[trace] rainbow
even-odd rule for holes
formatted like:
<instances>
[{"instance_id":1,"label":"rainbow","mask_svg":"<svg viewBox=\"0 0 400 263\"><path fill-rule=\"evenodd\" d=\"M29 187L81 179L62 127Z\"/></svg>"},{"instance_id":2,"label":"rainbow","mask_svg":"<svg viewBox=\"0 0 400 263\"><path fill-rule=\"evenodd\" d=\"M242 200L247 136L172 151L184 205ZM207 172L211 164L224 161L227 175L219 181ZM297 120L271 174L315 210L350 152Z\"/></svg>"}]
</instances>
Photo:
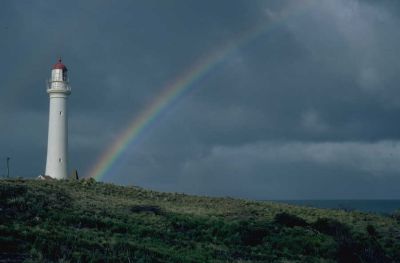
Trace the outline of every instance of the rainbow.
<instances>
[{"instance_id":1,"label":"rainbow","mask_svg":"<svg viewBox=\"0 0 400 263\"><path fill-rule=\"evenodd\" d=\"M308 1L295 1L296 4L290 6L276 18L271 22L261 24L249 30L246 30L235 38L236 40L225 45L199 60L195 63L186 71L173 81L165 86L160 93L139 115L134 117L130 123L116 138L90 169L86 177L95 178L99 181L106 176L120 157L133 143L138 141L141 136L162 114L188 94L195 85L191 85L204 77L204 76L227 58L236 50L242 47L274 27L291 15L308 6L313 0Z\"/></svg>"}]
</instances>

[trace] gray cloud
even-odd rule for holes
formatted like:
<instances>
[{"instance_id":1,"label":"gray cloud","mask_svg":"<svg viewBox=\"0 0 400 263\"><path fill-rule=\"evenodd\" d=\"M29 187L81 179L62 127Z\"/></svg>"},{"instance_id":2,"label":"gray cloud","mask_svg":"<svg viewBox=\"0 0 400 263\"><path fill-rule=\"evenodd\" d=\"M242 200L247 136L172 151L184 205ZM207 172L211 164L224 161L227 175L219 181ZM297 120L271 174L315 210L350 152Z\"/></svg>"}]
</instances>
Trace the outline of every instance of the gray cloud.
<instances>
[{"instance_id":1,"label":"gray cloud","mask_svg":"<svg viewBox=\"0 0 400 263\"><path fill-rule=\"evenodd\" d=\"M307 198L311 197L312 189L308 194L309 188L318 187L322 198L336 198L332 193L332 187L336 187L341 193L341 198L355 198L354 192L359 192L359 189L346 189L346 185L352 181L358 181L359 185L369 189L373 187L377 180L393 180L400 170L400 143L396 141L385 141L375 143L341 142L308 143L298 142L284 143L264 142L236 147L225 147L215 146L208 155L187 162L183 165L180 178L177 183L196 193L202 193L204 188L209 185L213 195L225 195L233 190L242 195L246 194L254 198L262 198L266 195L270 198L298 198L296 192ZM381 198L387 194L385 187L376 187L376 192L370 195L366 192L358 197L365 198ZM329 184L320 184L327 179ZM350 175L342 171L352 171ZM310 170L313 174L307 174ZM252 189L258 189L255 193ZM261 179L263 184L259 185ZM287 190L282 192L282 188Z\"/></svg>"}]
</instances>

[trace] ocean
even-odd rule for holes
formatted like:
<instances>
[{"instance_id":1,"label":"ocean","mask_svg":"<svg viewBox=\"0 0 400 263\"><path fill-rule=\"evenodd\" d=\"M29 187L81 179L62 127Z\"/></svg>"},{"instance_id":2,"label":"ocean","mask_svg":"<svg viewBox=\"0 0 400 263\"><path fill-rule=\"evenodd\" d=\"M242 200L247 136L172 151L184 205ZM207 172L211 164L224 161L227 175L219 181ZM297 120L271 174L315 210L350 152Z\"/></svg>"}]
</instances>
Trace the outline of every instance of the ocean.
<instances>
[{"instance_id":1,"label":"ocean","mask_svg":"<svg viewBox=\"0 0 400 263\"><path fill-rule=\"evenodd\" d=\"M391 214L396 210L400 211L400 200L273 200L276 202L286 203L288 204L304 206L319 208L340 209L351 211L356 210L364 212L369 212L383 214Z\"/></svg>"}]
</instances>

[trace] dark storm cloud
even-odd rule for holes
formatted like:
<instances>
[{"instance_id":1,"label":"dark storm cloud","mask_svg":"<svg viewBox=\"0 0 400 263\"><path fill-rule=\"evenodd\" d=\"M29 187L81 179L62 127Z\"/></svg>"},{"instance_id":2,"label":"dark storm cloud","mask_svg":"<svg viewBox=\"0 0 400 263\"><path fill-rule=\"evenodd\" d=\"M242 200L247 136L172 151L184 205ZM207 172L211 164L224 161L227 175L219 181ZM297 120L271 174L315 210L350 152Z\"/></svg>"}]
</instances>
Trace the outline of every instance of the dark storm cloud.
<instances>
[{"instance_id":1,"label":"dark storm cloud","mask_svg":"<svg viewBox=\"0 0 400 263\"><path fill-rule=\"evenodd\" d=\"M258 37L242 45L195 84L194 92L179 102L157 122L138 144L128 149L105 180L125 184L134 184L159 190L218 195L228 195L261 199L274 198L400 198L394 185L399 185L400 157L399 143L400 127L397 121L400 111L398 83L400 66L397 48L400 42L399 21L400 7L393 1L292 1L70 1L3 1L0 5L0 120L2 124L0 158L11 155L14 175L35 176L41 172L45 164L48 104L44 83L52 64L60 54L69 68L73 92L70 98L70 168L76 167L82 172L87 171L97 158L118 135L160 92L166 84L180 75L196 61L228 43L235 44L242 33L263 23L274 25Z\"/></svg>"}]
</instances>

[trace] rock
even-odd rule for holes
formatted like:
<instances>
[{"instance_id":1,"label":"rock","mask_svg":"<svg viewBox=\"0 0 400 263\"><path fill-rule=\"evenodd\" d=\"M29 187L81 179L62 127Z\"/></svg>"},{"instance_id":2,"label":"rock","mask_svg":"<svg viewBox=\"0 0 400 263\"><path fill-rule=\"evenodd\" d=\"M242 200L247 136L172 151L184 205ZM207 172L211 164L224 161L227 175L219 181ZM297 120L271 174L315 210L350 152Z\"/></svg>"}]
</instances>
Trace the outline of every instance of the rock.
<instances>
[{"instance_id":1,"label":"rock","mask_svg":"<svg viewBox=\"0 0 400 263\"><path fill-rule=\"evenodd\" d=\"M53 180L53 178L47 175L39 175L37 178L37 179L42 180Z\"/></svg>"}]
</instances>

